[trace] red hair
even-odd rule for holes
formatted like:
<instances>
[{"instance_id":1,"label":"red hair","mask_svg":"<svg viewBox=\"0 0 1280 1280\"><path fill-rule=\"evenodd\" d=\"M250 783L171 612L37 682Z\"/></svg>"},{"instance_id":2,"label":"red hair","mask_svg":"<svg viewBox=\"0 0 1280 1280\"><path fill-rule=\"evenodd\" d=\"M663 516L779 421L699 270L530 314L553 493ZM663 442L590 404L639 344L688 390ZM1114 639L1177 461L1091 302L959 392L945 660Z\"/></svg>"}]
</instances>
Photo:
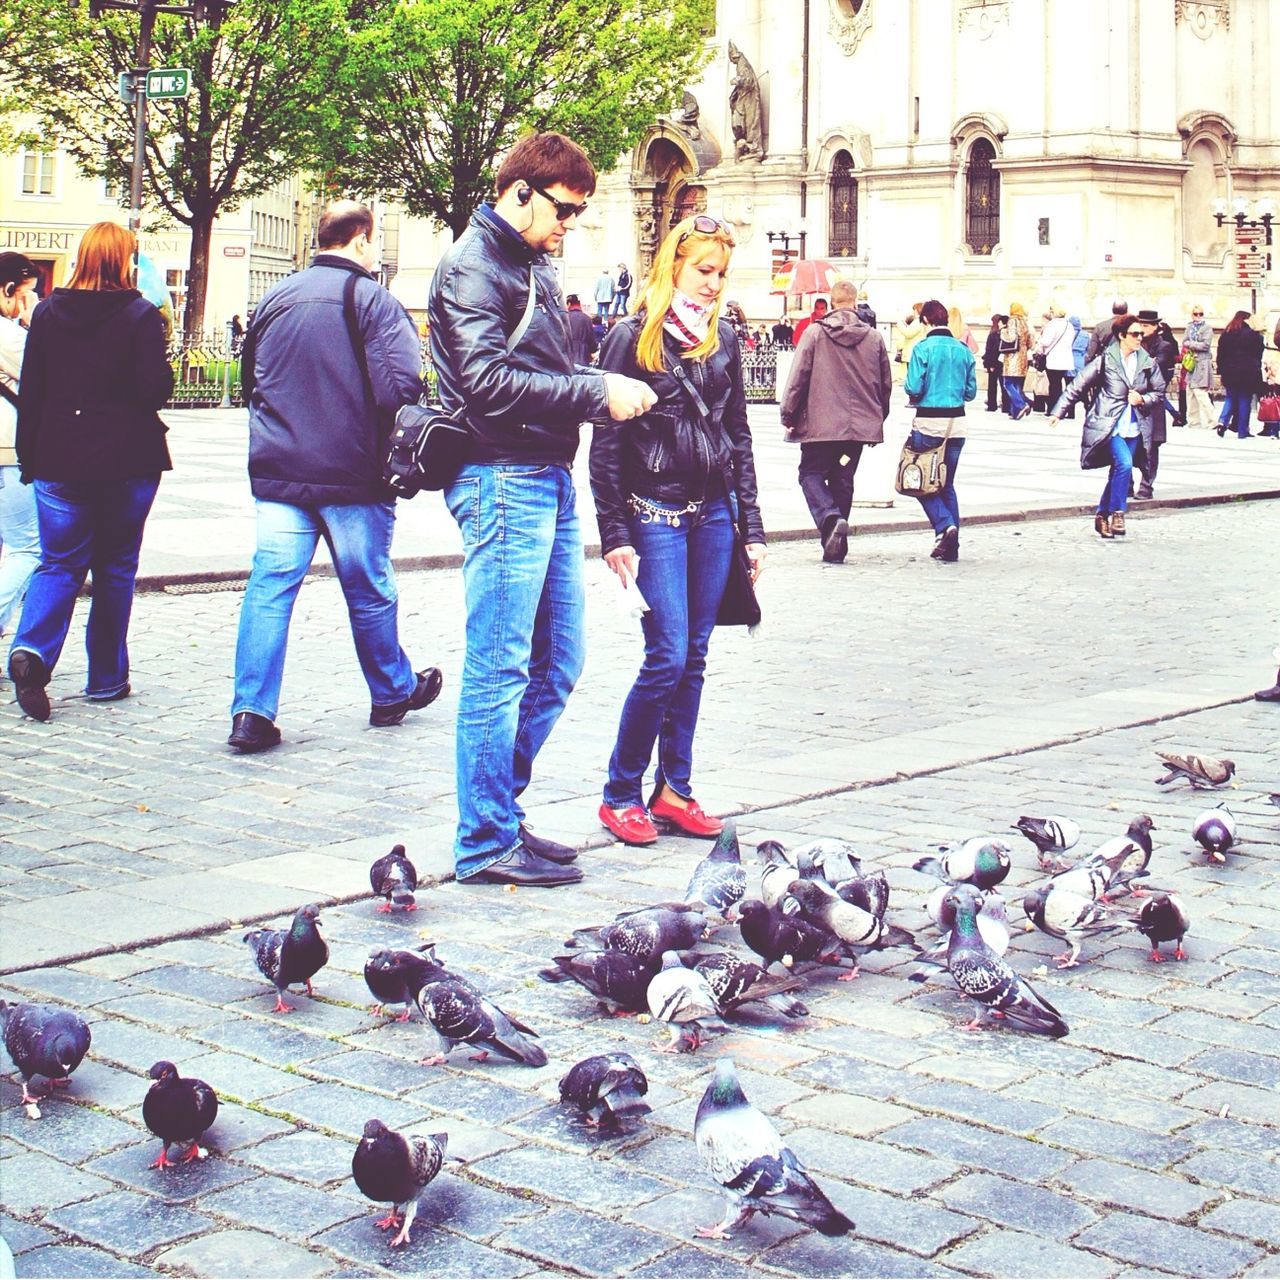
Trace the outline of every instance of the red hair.
<instances>
[{"instance_id":1,"label":"red hair","mask_svg":"<svg viewBox=\"0 0 1280 1280\"><path fill-rule=\"evenodd\" d=\"M101 291L125 290L133 287L133 259L136 252L136 238L132 232L112 222L98 222L89 227L84 234L80 243L74 272L67 285L70 289Z\"/></svg>"}]
</instances>

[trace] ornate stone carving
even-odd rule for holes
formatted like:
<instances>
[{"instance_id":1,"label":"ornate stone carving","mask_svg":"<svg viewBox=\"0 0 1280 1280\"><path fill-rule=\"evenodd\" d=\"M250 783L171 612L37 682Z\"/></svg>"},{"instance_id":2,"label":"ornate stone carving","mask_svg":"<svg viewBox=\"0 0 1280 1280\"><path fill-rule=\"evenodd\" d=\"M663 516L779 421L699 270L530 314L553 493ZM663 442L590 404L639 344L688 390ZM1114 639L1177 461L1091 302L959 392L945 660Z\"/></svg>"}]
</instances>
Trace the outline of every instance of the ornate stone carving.
<instances>
[{"instance_id":1,"label":"ornate stone carving","mask_svg":"<svg viewBox=\"0 0 1280 1280\"><path fill-rule=\"evenodd\" d=\"M700 141L702 136L699 124L700 107L693 93L685 88L681 106L671 113L667 118L672 125L678 128L692 141Z\"/></svg>"},{"instance_id":2,"label":"ornate stone carving","mask_svg":"<svg viewBox=\"0 0 1280 1280\"><path fill-rule=\"evenodd\" d=\"M1230 23L1230 0L1176 0L1176 22L1187 22L1196 36L1204 40L1208 40L1218 26L1228 30Z\"/></svg>"},{"instance_id":3,"label":"ornate stone carving","mask_svg":"<svg viewBox=\"0 0 1280 1280\"><path fill-rule=\"evenodd\" d=\"M852 55L872 24L872 0L830 0L830 32L846 55Z\"/></svg>"},{"instance_id":4,"label":"ornate stone carving","mask_svg":"<svg viewBox=\"0 0 1280 1280\"><path fill-rule=\"evenodd\" d=\"M972 29L980 39L985 40L991 36L998 25L1009 25L1009 0L962 0L958 13L958 27L961 32Z\"/></svg>"},{"instance_id":5,"label":"ornate stone carving","mask_svg":"<svg viewBox=\"0 0 1280 1280\"><path fill-rule=\"evenodd\" d=\"M763 108L759 83L752 65L732 40L728 43L728 57L734 69L729 102L736 160L761 160L764 156L764 131Z\"/></svg>"},{"instance_id":6,"label":"ornate stone carving","mask_svg":"<svg viewBox=\"0 0 1280 1280\"><path fill-rule=\"evenodd\" d=\"M642 279L648 276L658 244L658 221L654 208L643 205L635 209L635 215L637 222L637 237L639 248L639 268L638 277Z\"/></svg>"}]
</instances>

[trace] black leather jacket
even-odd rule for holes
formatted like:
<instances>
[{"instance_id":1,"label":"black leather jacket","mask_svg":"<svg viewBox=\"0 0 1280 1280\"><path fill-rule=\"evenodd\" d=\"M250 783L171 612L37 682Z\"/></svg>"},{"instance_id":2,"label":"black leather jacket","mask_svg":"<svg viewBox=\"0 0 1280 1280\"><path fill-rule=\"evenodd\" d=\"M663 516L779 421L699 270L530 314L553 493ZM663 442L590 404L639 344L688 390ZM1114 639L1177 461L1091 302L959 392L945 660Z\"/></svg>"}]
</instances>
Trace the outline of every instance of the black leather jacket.
<instances>
[{"instance_id":1,"label":"black leather jacket","mask_svg":"<svg viewBox=\"0 0 1280 1280\"><path fill-rule=\"evenodd\" d=\"M757 487L738 342L728 321L719 321L719 349L703 362L683 361L689 377L711 413L706 428L688 395L671 372L650 373L636 363L636 345L644 317L640 312L616 325L604 342L600 358L601 368L645 381L659 397L656 405L643 416L620 424L600 427L594 432L590 455L590 477L604 554L632 542L628 521L631 512L627 499L632 494L667 503L684 503L727 492L735 493L748 542L764 543L764 528L757 501ZM663 346L669 370L681 358L678 348L668 338Z\"/></svg>"},{"instance_id":2,"label":"black leather jacket","mask_svg":"<svg viewBox=\"0 0 1280 1280\"><path fill-rule=\"evenodd\" d=\"M609 421L604 381L596 372L579 371L572 360L566 316L556 276L545 254L537 253L486 204L473 214L467 230L445 253L435 272L429 294L432 357L441 403L447 413L464 416L474 432L473 462L572 465L583 421ZM536 285L536 306L529 327L510 356L505 347L526 309L531 267Z\"/></svg>"}]
</instances>

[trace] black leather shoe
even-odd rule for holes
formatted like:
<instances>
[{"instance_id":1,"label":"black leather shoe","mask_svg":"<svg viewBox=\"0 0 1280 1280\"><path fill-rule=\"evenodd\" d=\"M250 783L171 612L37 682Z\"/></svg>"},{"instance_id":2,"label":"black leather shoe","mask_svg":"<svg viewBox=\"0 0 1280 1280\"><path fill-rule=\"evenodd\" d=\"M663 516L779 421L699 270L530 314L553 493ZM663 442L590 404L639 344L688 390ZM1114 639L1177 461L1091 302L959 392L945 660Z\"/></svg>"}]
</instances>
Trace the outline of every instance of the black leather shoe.
<instances>
[{"instance_id":1,"label":"black leather shoe","mask_svg":"<svg viewBox=\"0 0 1280 1280\"><path fill-rule=\"evenodd\" d=\"M849 525L845 519L837 515L824 522L823 542L823 561L829 563L844 563L848 550Z\"/></svg>"},{"instance_id":2,"label":"black leather shoe","mask_svg":"<svg viewBox=\"0 0 1280 1280\"><path fill-rule=\"evenodd\" d=\"M535 835L522 822L517 831L525 849L535 856L561 865L573 862L578 856L578 851L566 845Z\"/></svg>"},{"instance_id":3,"label":"black leather shoe","mask_svg":"<svg viewBox=\"0 0 1280 1280\"><path fill-rule=\"evenodd\" d=\"M396 703L384 706L372 705L369 724L376 727L385 727L400 724L408 712L422 709L431 704L439 695L442 689L443 677L439 668L431 667L417 674L417 682L414 690L409 697Z\"/></svg>"},{"instance_id":4,"label":"black leather shoe","mask_svg":"<svg viewBox=\"0 0 1280 1280\"><path fill-rule=\"evenodd\" d=\"M1257 691L1254 695L1255 700L1262 702L1280 703L1280 680L1277 684L1268 689Z\"/></svg>"},{"instance_id":5,"label":"black leather shoe","mask_svg":"<svg viewBox=\"0 0 1280 1280\"><path fill-rule=\"evenodd\" d=\"M521 844L505 856L479 872L458 880L462 884L493 884L548 887L580 882L584 873L577 867L561 865L536 856Z\"/></svg>"},{"instance_id":6,"label":"black leather shoe","mask_svg":"<svg viewBox=\"0 0 1280 1280\"><path fill-rule=\"evenodd\" d=\"M50 673L42 658L30 650L16 650L11 654L9 662L9 675L15 687L15 694L20 707L27 716L39 722L47 722L51 714L51 706L45 690L50 680Z\"/></svg>"},{"instance_id":7,"label":"black leather shoe","mask_svg":"<svg viewBox=\"0 0 1280 1280\"><path fill-rule=\"evenodd\" d=\"M281 731L273 722L264 717L251 712L240 712L233 717L233 728L227 743L240 752L245 754L266 751L278 745L281 740Z\"/></svg>"},{"instance_id":8,"label":"black leather shoe","mask_svg":"<svg viewBox=\"0 0 1280 1280\"><path fill-rule=\"evenodd\" d=\"M938 560L949 563L958 561L959 532L957 526L949 526L937 541L933 554Z\"/></svg>"}]
</instances>

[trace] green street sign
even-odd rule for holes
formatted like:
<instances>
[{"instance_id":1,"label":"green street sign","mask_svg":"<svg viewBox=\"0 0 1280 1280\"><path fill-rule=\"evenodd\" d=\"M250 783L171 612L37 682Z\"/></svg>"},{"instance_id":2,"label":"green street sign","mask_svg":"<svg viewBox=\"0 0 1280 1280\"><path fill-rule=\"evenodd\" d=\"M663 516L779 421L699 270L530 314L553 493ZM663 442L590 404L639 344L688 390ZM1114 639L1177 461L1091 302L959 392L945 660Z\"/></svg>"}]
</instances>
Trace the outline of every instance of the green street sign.
<instances>
[{"instance_id":1,"label":"green street sign","mask_svg":"<svg viewBox=\"0 0 1280 1280\"><path fill-rule=\"evenodd\" d=\"M191 78L191 70L183 68L165 68L148 71L146 78L146 96L150 99L161 99L184 98L189 94Z\"/></svg>"}]
</instances>

